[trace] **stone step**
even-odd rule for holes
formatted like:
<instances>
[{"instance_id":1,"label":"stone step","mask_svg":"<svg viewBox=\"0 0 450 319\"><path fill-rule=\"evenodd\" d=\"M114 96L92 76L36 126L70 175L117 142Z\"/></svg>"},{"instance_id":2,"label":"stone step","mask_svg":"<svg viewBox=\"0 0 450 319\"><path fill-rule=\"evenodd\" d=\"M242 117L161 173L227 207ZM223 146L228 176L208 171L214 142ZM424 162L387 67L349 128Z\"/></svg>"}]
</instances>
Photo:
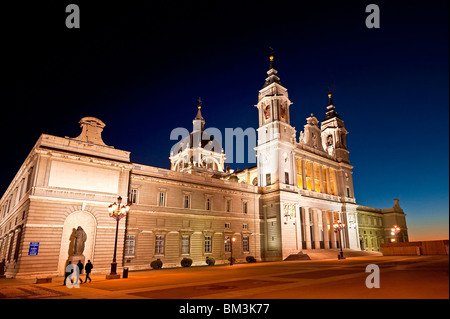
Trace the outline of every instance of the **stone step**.
<instances>
[{"instance_id":1,"label":"stone step","mask_svg":"<svg viewBox=\"0 0 450 319\"><path fill-rule=\"evenodd\" d=\"M297 254L292 254L285 258L284 261L289 261L306 260L311 260L311 258L307 255L309 254L305 254L301 252Z\"/></svg>"},{"instance_id":2,"label":"stone step","mask_svg":"<svg viewBox=\"0 0 450 319\"><path fill-rule=\"evenodd\" d=\"M312 260L336 259L340 252L340 249L304 249L301 253L307 254L310 258ZM378 252L369 251L365 251L349 249L343 249L344 257L351 257L374 256L382 256L382 253Z\"/></svg>"}]
</instances>

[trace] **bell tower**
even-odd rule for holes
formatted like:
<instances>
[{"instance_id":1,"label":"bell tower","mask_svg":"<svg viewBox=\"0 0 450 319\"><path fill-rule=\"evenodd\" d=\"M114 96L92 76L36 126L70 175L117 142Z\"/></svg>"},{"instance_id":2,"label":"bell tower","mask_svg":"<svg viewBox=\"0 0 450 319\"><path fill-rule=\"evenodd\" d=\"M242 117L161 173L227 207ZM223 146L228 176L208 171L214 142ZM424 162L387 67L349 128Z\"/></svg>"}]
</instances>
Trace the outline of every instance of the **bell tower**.
<instances>
[{"instance_id":1,"label":"bell tower","mask_svg":"<svg viewBox=\"0 0 450 319\"><path fill-rule=\"evenodd\" d=\"M287 90L282 84L280 79L277 75L278 71L275 68L273 49L269 57L270 63L265 82L259 93L257 106L259 119L257 152L258 180L258 186L266 186L277 183L294 184L293 163L293 150L295 143L296 129L290 125L290 106L292 103L289 99Z\"/></svg>"},{"instance_id":2,"label":"bell tower","mask_svg":"<svg viewBox=\"0 0 450 319\"><path fill-rule=\"evenodd\" d=\"M347 149L347 145L346 136L349 132L345 129L344 122L336 111L331 97L333 96L329 92L328 96L329 100L328 102L326 115L321 124L321 131L322 145L324 150L330 155L336 158L337 161L340 162L349 163L349 152Z\"/></svg>"}]
</instances>

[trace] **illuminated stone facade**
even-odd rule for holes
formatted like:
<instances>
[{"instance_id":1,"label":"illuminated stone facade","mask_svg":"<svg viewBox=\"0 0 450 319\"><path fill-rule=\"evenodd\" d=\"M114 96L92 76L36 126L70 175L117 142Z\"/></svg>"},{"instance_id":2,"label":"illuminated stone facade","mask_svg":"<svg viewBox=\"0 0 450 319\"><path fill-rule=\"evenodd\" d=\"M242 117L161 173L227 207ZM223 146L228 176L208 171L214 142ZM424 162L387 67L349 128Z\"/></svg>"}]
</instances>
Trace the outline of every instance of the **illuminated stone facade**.
<instances>
[{"instance_id":1,"label":"illuminated stone facade","mask_svg":"<svg viewBox=\"0 0 450 319\"><path fill-rule=\"evenodd\" d=\"M257 165L234 172L224 167L225 152L213 139L199 139L197 133L203 133L205 124L199 106L191 134L173 147L170 154L171 170L131 163L130 152L116 149L104 143L101 136L105 124L97 118L87 117L80 121L82 132L77 138L61 137L42 134L1 199L0 204L0 259L6 261L6 276L11 277L31 277L47 275L62 275L69 259L73 258L73 233L80 225L87 234L83 256L94 263L94 273L108 273L112 259L115 234L115 220L108 216L108 206L120 196L132 205L128 216L119 223L117 259L120 267L135 269L148 269L152 260L161 259L166 267L180 266L182 257L190 257L195 265L204 265L206 257L214 257L217 263L226 263L231 254L230 244L225 242L232 237L236 238L233 248L233 257L242 262L250 255L261 261L282 260L305 249L330 249L339 247L339 241L332 227L338 219L346 224L342 234L344 248L360 250L375 247L366 245L366 233L361 234L361 230L370 232L364 216L382 220L376 231L383 232L379 237L389 241L388 231L395 223L402 228L402 234L396 240L407 241L405 215L397 203L392 209L382 210L356 205L344 124L337 113L330 96L324 120L320 123L312 113L298 137L290 118L290 102L286 88L282 85L271 60L267 79L259 93L257 106L259 121L257 147Z\"/></svg>"}]
</instances>

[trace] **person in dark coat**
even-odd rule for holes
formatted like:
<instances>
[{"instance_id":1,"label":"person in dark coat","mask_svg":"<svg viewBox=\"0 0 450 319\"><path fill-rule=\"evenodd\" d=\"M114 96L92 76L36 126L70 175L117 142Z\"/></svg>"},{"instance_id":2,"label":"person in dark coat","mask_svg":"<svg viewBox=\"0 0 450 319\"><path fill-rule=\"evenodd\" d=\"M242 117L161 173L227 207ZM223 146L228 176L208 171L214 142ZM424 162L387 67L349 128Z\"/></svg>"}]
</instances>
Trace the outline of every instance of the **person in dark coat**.
<instances>
[{"instance_id":1,"label":"person in dark coat","mask_svg":"<svg viewBox=\"0 0 450 319\"><path fill-rule=\"evenodd\" d=\"M85 284L89 278L89 282L91 282L91 280L90 276L89 276L93 267L93 266L90 260L89 259L85 267L86 276L85 281Z\"/></svg>"},{"instance_id":2,"label":"person in dark coat","mask_svg":"<svg viewBox=\"0 0 450 319\"><path fill-rule=\"evenodd\" d=\"M84 267L82 263L81 264L81 260L79 260L79 262L77 264L79 270L79 274L80 276L82 272ZM79 275L79 277L78 280L79 278L81 285L83 282L82 280Z\"/></svg>"}]
</instances>

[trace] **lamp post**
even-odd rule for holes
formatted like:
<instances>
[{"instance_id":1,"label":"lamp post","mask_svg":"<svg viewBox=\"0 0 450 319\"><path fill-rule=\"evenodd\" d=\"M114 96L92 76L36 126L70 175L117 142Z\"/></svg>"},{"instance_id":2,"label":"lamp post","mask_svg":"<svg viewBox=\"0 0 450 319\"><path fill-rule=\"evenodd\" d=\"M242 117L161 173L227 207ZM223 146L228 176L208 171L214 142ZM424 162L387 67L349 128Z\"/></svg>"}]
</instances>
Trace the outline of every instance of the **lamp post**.
<instances>
[{"instance_id":1,"label":"lamp post","mask_svg":"<svg viewBox=\"0 0 450 319\"><path fill-rule=\"evenodd\" d=\"M396 240L396 238L401 229L396 225L394 225L392 229L391 227L391 235L395 237L391 239L391 242L395 242Z\"/></svg>"},{"instance_id":2,"label":"lamp post","mask_svg":"<svg viewBox=\"0 0 450 319\"><path fill-rule=\"evenodd\" d=\"M117 249L118 232L119 224L120 219L121 219L126 216L130 209L130 205L122 205L121 207L122 198L119 196L117 199L117 203L115 202L109 206L108 210L109 212L110 217L114 218L116 221L116 226L115 241L113 259L111 265L111 271L109 277L110 278L118 278L117 271L116 253Z\"/></svg>"},{"instance_id":3,"label":"lamp post","mask_svg":"<svg viewBox=\"0 0 450 319\"><path fill-rule=\"evenodd\" d=\"M336 223L333 225L335 233L339 233L339 240L340 252L339 259L345 259L344 255L343 254L342 244L341 237L341 230L344 229L345 225L344 223L340 223L342 222L338 219Z\"/></svg>"},{"instance_id":4,"label":"lamp post","mask_svg":"<svg viewBox=\"0 0 450 319\"><path fill-rule=\"evenodd\" d=\"M230 245L230 266L233 265L233 257L232 252L233 244L236 240L236 238L234 237L232 237L225 240L226 245L228 242Z\"/></svg>"}]
</instances>

